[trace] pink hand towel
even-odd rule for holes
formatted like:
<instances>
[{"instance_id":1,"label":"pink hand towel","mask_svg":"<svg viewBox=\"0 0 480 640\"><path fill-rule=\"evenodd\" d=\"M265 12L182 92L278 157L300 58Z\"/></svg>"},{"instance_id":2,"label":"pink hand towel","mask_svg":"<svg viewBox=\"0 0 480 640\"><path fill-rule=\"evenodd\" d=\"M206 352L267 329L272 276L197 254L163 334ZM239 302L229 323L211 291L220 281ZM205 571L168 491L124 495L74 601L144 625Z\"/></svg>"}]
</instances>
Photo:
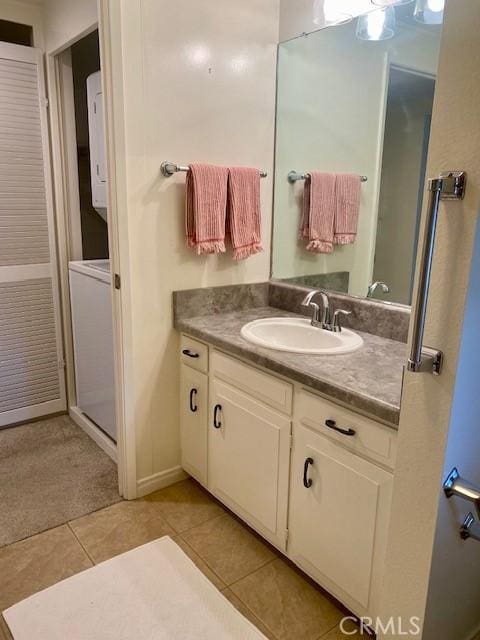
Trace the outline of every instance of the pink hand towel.
<instances>
[{"instance_id":1,"label":"pink hand towel","mask_svg":"<svg viewBox=\"0 0 480 640\"><path fill-rule=\"evenodd\" d=\"M339 245L353 244L356 239L360 205L361 183L360 176L348 174L338 174L336 177L336 206L334 230L334 244Z\"/></svg>"},{"instance_id":2,"label":"pink hand towel","mask_svg":"<svg viewBox=\"0 0 480 640\"><path fill-rule=\"evenodd\" d=\"M335 200L335 193L336 175L312 171L305 181L303 206L299 237L308 241L307 250L318 253L333 253L334 225L336 207Z\"/></svg>"},{"instance_id":3,"label":"pink hand towel","mask_svg":"<svg viewBox=\"0 0 480 640\"><path fill-rule=\"evenodd\" d=\"M227 168L203 164L191 164L186 179L186 227L187 245L195 249L198 255L225 252L225 230L227 195L228 172Z\"/></svg>"},{"instance_id":4,"label":"pink hand towel","mask_svg":"<svg viewBox=\"0 0 480 640\"><path fill-rule=\"evenodd\" d=\"M260 173L258 169L242 167L229 167L228 192L227 227L231 237L232 246L234 251L233 258L237 260L245 259L263 250L261 242L261 216L260 193Z\"/></svg>"}]
</instances>

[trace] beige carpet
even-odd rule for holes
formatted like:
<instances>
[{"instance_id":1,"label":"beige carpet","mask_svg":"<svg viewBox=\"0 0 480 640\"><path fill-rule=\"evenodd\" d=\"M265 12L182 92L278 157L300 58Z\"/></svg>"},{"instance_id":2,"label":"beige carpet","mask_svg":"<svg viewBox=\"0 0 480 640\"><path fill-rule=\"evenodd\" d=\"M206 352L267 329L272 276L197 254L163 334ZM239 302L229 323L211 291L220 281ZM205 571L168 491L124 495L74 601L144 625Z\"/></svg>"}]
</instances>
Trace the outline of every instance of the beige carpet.
<instances>
[{"instance_id":1,"label":"beige carpet","mask_svg":"<svg viewBox=\"0 0 480 640\"><path fill-rule=\"evenodd\" d=\"M56 526L121 500L118 491L117 468L113 462L89 437L66 416L0 430L0 547Z\"/></svg>"}]
</instances>

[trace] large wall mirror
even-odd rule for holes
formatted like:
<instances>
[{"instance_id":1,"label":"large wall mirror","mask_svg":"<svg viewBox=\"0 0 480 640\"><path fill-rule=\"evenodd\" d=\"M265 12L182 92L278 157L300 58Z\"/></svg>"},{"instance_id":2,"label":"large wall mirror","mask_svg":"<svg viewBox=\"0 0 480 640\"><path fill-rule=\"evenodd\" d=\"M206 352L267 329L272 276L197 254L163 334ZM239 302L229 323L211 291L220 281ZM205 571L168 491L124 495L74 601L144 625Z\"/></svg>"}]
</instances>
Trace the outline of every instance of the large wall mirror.
<instances>
[{"instance_id":1,"label":"large wall mirror","mask_svg":"<svg viewBox=\"0 0 480 640\"><path fill-rule=\"evenodd\" d=\"M394 303L411 304L420 217L425 187L425 175L441 30L441 26L420 24L413 18L414 3L358 17L347 24L328 27L279 45L275 196L272 277L318 288L337 290L364 297L368 296ZM346 174L362 176L356 234L351 244L335 245L330 253L307 250L308 242L298 237L306 184L312 172L337 176ZM293 180L288 178L292 171L297 173Z\"/></svg>"}]
</instances>

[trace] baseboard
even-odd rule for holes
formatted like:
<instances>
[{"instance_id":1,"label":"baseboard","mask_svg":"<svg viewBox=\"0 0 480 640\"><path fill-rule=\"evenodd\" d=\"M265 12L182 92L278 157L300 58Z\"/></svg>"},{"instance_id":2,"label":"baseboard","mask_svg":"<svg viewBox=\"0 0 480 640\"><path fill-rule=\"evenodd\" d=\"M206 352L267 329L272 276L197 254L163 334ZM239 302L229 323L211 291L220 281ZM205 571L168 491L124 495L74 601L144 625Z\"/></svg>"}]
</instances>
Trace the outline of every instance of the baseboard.
<instances>
[{"instance_id":1,"label":"baseboard","mask_svg":"<svg viewBox=\"0 0 480 640\"><path fill-rule=\"evenodd\" d=\"M96 443L116 464L118 460L117 455L117 445L107 436L88 418L84 415L78 407L72 406L69 410L69 414L71 419L96 442Z\"/></svg>"},{"instance_id":2,"label":"baseboard","mask_svg":"<svg viewBox=\"0 0 480 640\"><path fill-rule=\"evenodd\" d=\"M180 481L188 477L181 467L176 467L159 472L141 479L137 481L137 497L142 497Z\"/></svg>"}]
</instances>

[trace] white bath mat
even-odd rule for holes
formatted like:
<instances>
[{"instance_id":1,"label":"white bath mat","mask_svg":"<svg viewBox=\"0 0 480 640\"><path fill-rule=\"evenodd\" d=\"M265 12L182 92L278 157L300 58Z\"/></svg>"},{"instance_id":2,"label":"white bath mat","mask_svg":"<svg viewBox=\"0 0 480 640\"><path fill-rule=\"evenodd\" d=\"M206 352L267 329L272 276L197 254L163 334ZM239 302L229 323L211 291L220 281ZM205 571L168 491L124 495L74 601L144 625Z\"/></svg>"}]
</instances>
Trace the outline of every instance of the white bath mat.
<instances>
[{"instance_id":1,"label":"white bath mat","mask_svg":"<svg viewBox=\"0 0 480 640\"><path fill-rule=\"evenodd\" d=\"M107 561L69 578L7 609L4 616L15 640L234 640L265 640L265 636L237 611L197 568L178 546L167 536Z\"/></svg>"}]
</instances>

